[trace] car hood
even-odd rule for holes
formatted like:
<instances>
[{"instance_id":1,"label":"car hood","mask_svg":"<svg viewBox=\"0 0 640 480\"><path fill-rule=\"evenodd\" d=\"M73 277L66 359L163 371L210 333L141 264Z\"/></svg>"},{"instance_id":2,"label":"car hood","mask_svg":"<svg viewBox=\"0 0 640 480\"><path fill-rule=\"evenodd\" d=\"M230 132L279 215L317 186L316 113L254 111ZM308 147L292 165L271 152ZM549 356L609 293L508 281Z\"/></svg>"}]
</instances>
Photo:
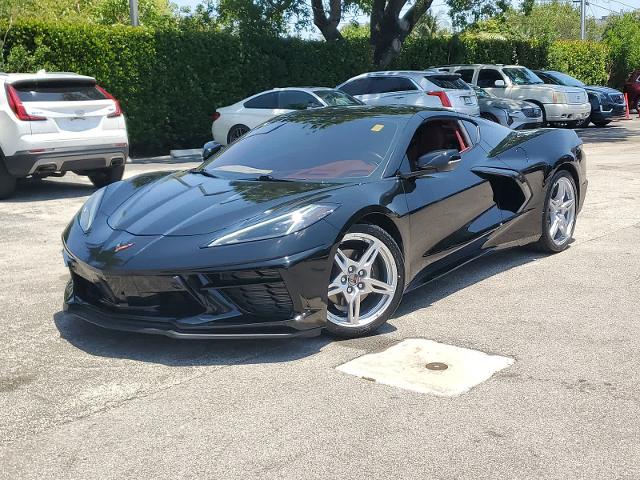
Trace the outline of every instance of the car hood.
<instances>
[{"instance_id":1,"label":"car hood","mask_svg":"<svg viewBox=\"0 0 640 480\"><path fill-rule=\"evenodd\" d=\"M609 95L624 95L620 91L612 88L600 86L587 86L583 88L589 92L594 92L601 93Z\"/></svg>"},{"instance_id":2,"label":"car hood","mask_svg":"<svg viewBox=\"0 0 640 480\"><path fill-rule=\"evenodd\" d=\"M478 100L480 105L489 108L498 108L505 109L511 111L518 111L524 108L531 107L537 106L529 102L524 101L507 99L501 98L479 98Z\"/></svg>"},{"instance_id":3,"label":"car hood","mask_svg":"<svg viewBox=\"0 0 640 480\"><path fill-rule=\"evenodd\" d=\"M345 185L308 182L269 182L234 180L207 177L186 171L157 177L139 187L131 188L131 181L136 182L136 177L124 182L122 187L111 192L106 196L101 209L108 217L107 222L112 229L128 232L133 235L177 236L198 235L216 232L255 217L263 216L267 210L285 210L315 201L326 199L327 193ZM127 193L131 193L124 201L120 201Z\"/></svg>"}]
</instances>

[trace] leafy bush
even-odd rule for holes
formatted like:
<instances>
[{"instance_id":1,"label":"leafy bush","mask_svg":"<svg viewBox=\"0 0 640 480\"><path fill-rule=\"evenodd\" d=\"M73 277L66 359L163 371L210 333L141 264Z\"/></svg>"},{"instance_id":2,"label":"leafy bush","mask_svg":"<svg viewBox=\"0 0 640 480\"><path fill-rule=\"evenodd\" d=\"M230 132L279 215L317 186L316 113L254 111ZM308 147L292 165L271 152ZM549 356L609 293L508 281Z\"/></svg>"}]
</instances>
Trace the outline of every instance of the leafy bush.
<instances>
[{"instance_id":1,"label":"leafy bush","mask_svg":"<svg viewBox=\"0 0 640 480\"><path fill-rule=\"evenodd\" d=\"M608 23L607 27L604 34L604 40L610 49L612 66L611 71L611 83L616 86L620 87L626 80L632 71L640 67L640 12L633 12L612 18Z\"/></svg>"},{"instance_id":2,"label":"leafy bush","mask_svg":"<svg viewBox=\"0 0 640 480\"><path fill-rule=\"evenodd\" d=\"M609 75L609 52L608 48L605 44L597 42L567 41L556 41L551 44L549 49L547 61L547 68L569 73L573 76L581 80L588 85L602 85L607 83Z\"/></svg>"},{"instance_id":3,"label":"leafy bush","mask_svg":"<svg viewBox=\"0 0 640 480\"><path fill-rule=\"evenodd\" d=\"M133 154L163 153L172 148L198 146L211 138L211 115L217 107L228 105L257 92L274 87L307 85L334 86L354 75L374 69L368 38L354 36L341 43L272 37L263 35L238 35L190 29L65 24L21 23L10 28L2 53L7 71L33 71L42 68L52 71L72 71L91 76L120 100L127 117ZM499 36L463 35L437 37L430 39L410 38L391 68L416 69L451 63L516 63L534 68L551 67L566 71L592 84L606 81L607 49L599 44L581 44L577 42L549 43L506 39Z\"/></svg>"}]
</instances>

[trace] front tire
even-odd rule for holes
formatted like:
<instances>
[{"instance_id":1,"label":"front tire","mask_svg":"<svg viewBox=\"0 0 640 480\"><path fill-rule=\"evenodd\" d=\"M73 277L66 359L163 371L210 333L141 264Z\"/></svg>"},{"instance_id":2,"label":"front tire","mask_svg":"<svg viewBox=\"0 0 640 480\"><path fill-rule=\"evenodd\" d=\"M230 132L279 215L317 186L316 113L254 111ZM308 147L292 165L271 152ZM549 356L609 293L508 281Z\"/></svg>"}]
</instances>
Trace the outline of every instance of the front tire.
<instances>
[{"instance_id":1,"label":"front tire","mask_svg":"<svg viewBox=\"0 0 640 480\"><path fill-rule=\"evenodd\" d=\"M0 153L0 199L4 199L8 198L13 195L16 189L17 179L8 173L1 154Z\"/></svg>"},{"instance_id":2,"label":"front tire","mask_svg":"<svg viewBox=\"0 0 640 480\"><path fill-rule=\"evenodd\" d=\"M110 184L118 181L122 179L124 172L125 165L119 165L103 169L92 172L87 175L95 187L100 188Z\"/></svg>"},{"instance_id":3,"label":"front tire","mask_svg":"<svg viewBox=\"0 0 640 480\"><path fill-rule=\"evenodd\" d=\"M542 236L535 245L539 251L551 253L561 252L567 248L572 237L576 222L578 198L575 183L571 174L563 170L556 173L551 180L546 193L542 218Z\"/></svg>"},{"instance_id":4,"label":"front tire","mask_svg":"<svg viewBox=\"0 0 640 480\"><path fill-rule=\"evenodd\" d=\"M591 118L590 116L582 120L577 121L576 124L576 128L587 128L591 122ZM596 125L599 125L595 122L592 122Z\"/></svg>"},{"instance_id":5,"label":"front tire","mask_svg":"<svg viewBox=\"0 0 640 480\"><path fill-rule=\"evenodd\" d=\"M385 323L398 307L404 291L404 260L399 247L392 237L384 230L378 226L366 224L358 224L351 228L340 241L335 255L328 289L327 310L327 330L338 337L351 338L369 335Z\"/></svg>"}]
</instances>

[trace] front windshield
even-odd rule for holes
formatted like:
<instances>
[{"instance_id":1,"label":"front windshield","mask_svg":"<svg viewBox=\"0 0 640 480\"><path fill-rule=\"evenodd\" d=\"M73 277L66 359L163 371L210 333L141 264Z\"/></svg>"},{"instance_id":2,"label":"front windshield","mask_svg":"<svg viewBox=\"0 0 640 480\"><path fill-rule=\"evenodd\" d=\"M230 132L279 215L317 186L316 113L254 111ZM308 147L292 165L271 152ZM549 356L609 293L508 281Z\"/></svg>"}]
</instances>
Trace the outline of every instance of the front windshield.
<instances>
[{"instance_id":1,"label":"front windshield","mask_svg":"<svg viewBox=\"0 0 640 480\"><path fill-rule=\"evenodd\" d=\"M509 77L513 84L518 85L524 85L543 84L544 82L533 72L527 68L520 67L518 68L504 68L503 72Z\"/></svg>"},{"instance_id":2,"label":"front windshield","mask_svg":"<svg viewBox=\"0 0 640 480\"><path fill-rule=\"evenodd\" d=\"M338 90L317 90L313 92L319 97L329 106L343 106L362 105L363 103L351 96L345 93Z\"/></svg>"},{"instance_id":3,"label":"front windshield","mask_svg":"<svg viewBox=\"0 0 640 480\"><path fill-rule=\"evenodd\" d=\"M573 87L583 87L586 85L577 79L566 74L559 72L547 72L547 74L557 80L561 85Z\"/></svg>"},{"instance_id":4,"label":"front windshield","mask_svg":"<svg viewBox=\"0 0 640 480\"><path fill-rule=\"evenodd\" d=\"M304 180L324 181L369 176L384 162L398 128L397 120L387 116L363 115L357 111L352 114L342 111L338 114L329 108L278 117L251 131L200 167L215 176L229 179Z\"/></svg>"},{"instance_id":5,"label":"front windshield","mask_svg":"<svg viewBox=\"0 0 640 480\"><path fill-rule=\"evenodd\" d=\"M478 98L497 98L496 96L490 93L482 88L475 86L474 85L474 89Z\"/></svg>"}]
</instances>

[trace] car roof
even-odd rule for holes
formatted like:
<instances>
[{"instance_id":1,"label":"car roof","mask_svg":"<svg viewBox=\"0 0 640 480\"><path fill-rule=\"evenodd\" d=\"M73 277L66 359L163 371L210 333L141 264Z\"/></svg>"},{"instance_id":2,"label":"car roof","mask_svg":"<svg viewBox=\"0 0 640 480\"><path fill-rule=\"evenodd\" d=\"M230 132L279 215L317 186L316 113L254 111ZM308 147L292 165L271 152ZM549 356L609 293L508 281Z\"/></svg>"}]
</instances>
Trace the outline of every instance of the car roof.
<instances>
[{"instance_id":1,"label":"car roof","mask_svg":"<svg viewBox=\"0 0 640 480\"><path fill-rule=\"evenodd\" d=\"M351 78L350 80L361 78L383 76L408 76L423 77L430 74L439 74L443 73L433 69L427 69L423 70L408 70L386 71L380 71L366 72L357 76Z\"/></svg>"},{"instance_id":2,"label":"car roof","mask_svg":"<svg viewBox=\"0 0 640 480\"><path fill-rule=\"evenodd\" d=\"M72 80L82 80L95 81L94 77L85 76L70 72L52 72L40 71L36 73L0 73L0 81L4 81L6 83L11 83L28 80L63 80L67 79Z\"/></svg>"},{"instance_id":3,"label":"car roof","mask_svg":"<svg viewBox=\"0 0 640 480\"><path fill-rule=\"evenodd\" d=\"M500 63L492 64L481 64L477 63L475 64L450 64L444 65L437 67L432 67L435 68L460 67L470 67L474 68L483 67L491 67L514 68L527 68L523 65L507 64L498 64Z\"/></svg>"},{"instance_id":4,"label":"car roof","mask_svg":"<svg viewBox=\"0 0 640 480\"><path fill-rule=\"evenodd\" d=\"M359 118L375 117L376 119L393 118L402 118L409 119L422 112L452 113L450 109L429 107L410 105L387 105L383 106L365 105L357 105L353 106L340 106L328 107L320 109L302 110L295 111L276 118L288 119L291 118L313 120L314 117L330 116L332 123L340 123L340 119L349 120Z\"/></svg>"}]
</instances>

